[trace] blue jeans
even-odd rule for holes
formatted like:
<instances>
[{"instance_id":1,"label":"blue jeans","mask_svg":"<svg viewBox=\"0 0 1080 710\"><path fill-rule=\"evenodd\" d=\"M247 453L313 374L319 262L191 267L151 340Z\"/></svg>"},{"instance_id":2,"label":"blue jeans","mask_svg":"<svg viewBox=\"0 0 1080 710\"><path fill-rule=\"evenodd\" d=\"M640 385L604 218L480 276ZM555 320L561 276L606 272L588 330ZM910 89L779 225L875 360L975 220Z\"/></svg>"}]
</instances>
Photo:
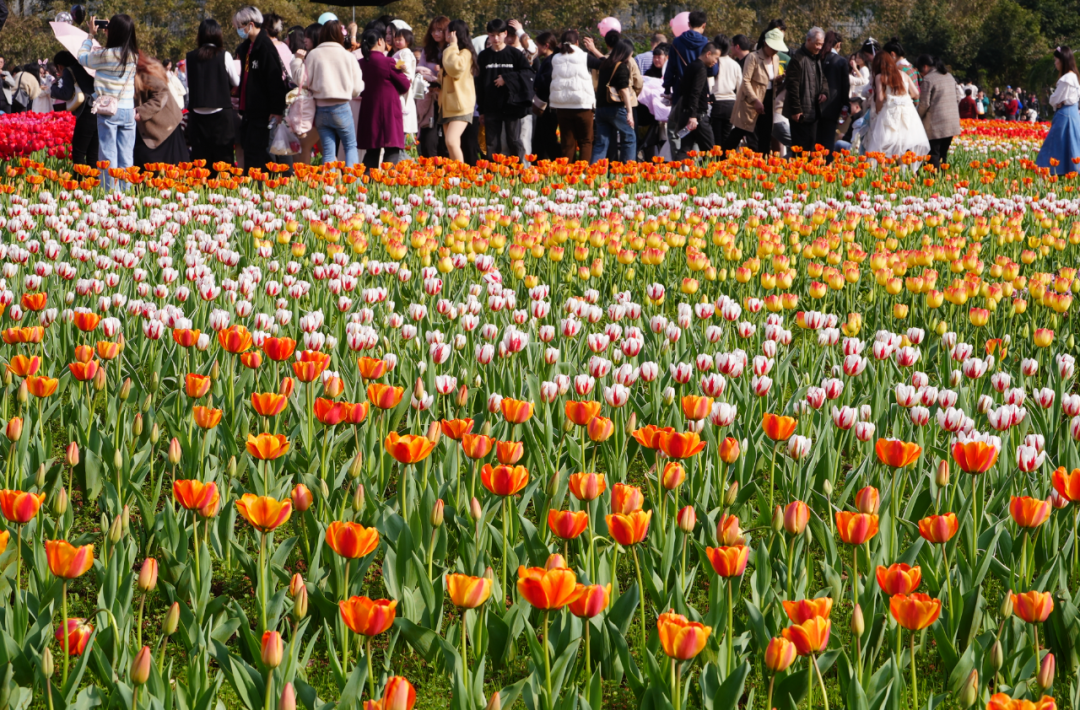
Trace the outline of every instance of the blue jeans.
<instances>
[{"instance_id":1,"label":"blue jeans","mask_svg":"<svg viewBox=\"0 0 1080 710\"><path fill-rule=\"evenodd\" d=\"M350 103L346 102L335 106L317 107L314 121L314 125L320 135L323 162L332 162L337 154L337 141L341 142L345 149L345 162L348 167L354 166L359 160L355 128Z\"/></svg>"},{"instance_id":2,"label":"blue jeans","mask_svg":"<svg viewBox=\"0 0 1080 710\"><path fill-rule=\"evenodd\" d=\"M99 147L99 158L103 161L109 161L110 168L127 168L132 166L136 131L135 114L134 109L118 109L115 115L107 117L97 116ZM121 190L126 189L126 184L121 181L114 185L114 181L107 171L102 171L101 177L103 186L108 190L115 189Z\"/></svg>"},{"instance_id":3,"label":"blue jeans","mask_svg":"<svg viewBox=\"0 0 1080 710\"><path fill-rule=\"evenodd\" d=\"M590 163L595 163L607 156L609 145L614 139L617 132L621 138L619 149L619 161L628 162L635 159L637 153L635 132L629 125L627 121L627 109L623 106L597 106L594 125L594 144Z\"/></svg>"}]
</instances>

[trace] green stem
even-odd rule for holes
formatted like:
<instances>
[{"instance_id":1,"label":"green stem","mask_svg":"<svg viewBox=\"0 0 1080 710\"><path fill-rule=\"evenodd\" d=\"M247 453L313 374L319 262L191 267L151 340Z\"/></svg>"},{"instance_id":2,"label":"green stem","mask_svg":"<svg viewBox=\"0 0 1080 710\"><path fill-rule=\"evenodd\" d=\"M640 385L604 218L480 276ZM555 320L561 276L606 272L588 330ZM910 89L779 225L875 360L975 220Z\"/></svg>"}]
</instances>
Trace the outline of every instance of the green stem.
<instances>
[{"instance_id":1,"label":"green stem","mask_svg":"<svg viewBox=\"0 0 1080 710\"><path fill-rule=\"evenodd\" d=\"M137 647L142 648L142 640L143 618L144 608L146 597L145 592L140 601L137 623Z\"/></svg>"},{"instance_id":2,"label":"green stem","mask_svg":"<svg viewBox=\"0 0 1080 710\"><path fill-rule=\"evenodd\" d=\"M139 687L135 686L133 689L132 700L132 710L137 710L138 704L138 699ZM51 696L50 698L50 708L51 706Z\"/></svg>"},{"instance_id":3,"label":"green stem","mask_svg":"<svg viewBox=\"0 0 1080 710\"><path fill-rule=\"evenodd\" d=\"M549 610L545 610L544 619L544 626L543 645L545 668L545 683L548 709L553 708L554 704L552 688L550 658L548 645L549 629Z\"/></svg>"},{"instance_id":4,"label":"green stem","mask_svg":"<svg viewBox=\"0 0 1080 710\"><path fill-rule=\"evenodd\" d=\"M823 679L821 672L816 660L816 656L811 654L812 663L813 667L817 674L818 680L822 691L824 710L828 710L829 707L826 688Z\"/></svg>"},{"instance_id":5,"label":"green stem","mask_svg":"<svg viewBox=\"0 0 1080 710\"><path fill-rule=\"evenodd\" d=\"M261 630L264 632L268 629L266 591L267 584L265 564L266 552L266 533L261 533L260 551L259 558L259 574L260 578L259 583L260 590L261 616Z\"/></svg>"},{"instance_id":6,"label":"green stem","mask_svg":"<svg viewBox=\"0 0 1080 710\"><path fill-rule=\"evenodd\" d=\"M680 710L679 690L679 682L677 668L677 662L675 658L670 658L671 670L671 689L672 703L674 710Z\"/></svg>"},{"instance_id":7,"label":"green stem","mask_svg":"<svg viewBox=\"0 0 1080 710\"><path fill-rule=\"evenodd\" d=\"M469 676L467 646L466 608L461 608L461 652L463 664L465 670L466 680Z\"/></svg>"},{"instance_id":8,"label":"green stem","mask_svg":"<svg viewBox=\"0 0 1080 710\"><path fill-rule=\"evenodd\" d=\"M501 607L505 608L505 600L508 595L506 585L508 554L507 544L508 532L508 508L507 497L503 497L502 512L502 549L501 572L501 583L500 592L503 598Z\"/></svg>"},{"instance_id":9,"label":"green stem","mask_svg":"<svg viewBox=\"0 0 1080 710\"><path fill-rule=\"evenodd\" d=\"M344 676L348 677L349 634L347 630L342 635L342 667ZM342 593L342 597L345 602L349 599L349 588L348 584L349 572L349 560L346 558L344 570L344 581Z\"/></svg>"},{"instance_id":10,"label":"green stem","mask_svg":"<svg viewBox=\"0 0 1080 710\"><path fill-rule=\"evenodd\" d=\"M645 600L645 594L642 581L641 569L635 545L631 547L635 564L640 600L639 606L641 623L640 644L640 648L643 653L647 651L646 642Z\"/></svg>"},{"instance_id":11,"label":"green stem","mask_svg":"<svg viewBox=\"0 0 1080 710\"><path fill-rule=\"evenodd\" d=\"M767 701L766 705L765 710L771 710L772 706L772 700L775 681L776 674L774 672L771 677L768 690Z\"/></svg>"},{"instance_id":12,"label":"green stem","mask_svg":"<svg viewBox=\"0 0 1080 710\"><path fill-rule=\"evenodd\" d=\"M368 636L365 648L368 671L369 698L373 700L375 699L375 690L373 669L371 647L371 642L372 638Z\"/></svg>"},{"instance_id":13,"label":"green stem","mask_svg":"<svg viewBox=\"0 0 1080 710\"><path fill-rule=\"evenodd\" d=\"M910 641L910 673L912 686L913 710L918 710L917 677L915 659L915 638L916 632L912 630Z\"/></svg>"},{"instance_id":14,"label":"green stem","mask_svg":"<svg viewBox=\"0 0 1080 710\"><path fill-rule=\"evenodd\" d=\"M62 585L62 605L63 627L63 637L64 641L63 646L64 654L63 677L63 685L66 686L67 682L70 656L69 649L68 617L67 596L67 581L66 578Z\"/></svg>"},{"instance_id":15,"label":"green stem","mask_svg":"<svg viewBox=\"0 0 1080 710\"><path fill-rule=\"evenodd\" d=\"M735 577L728 578L727 601L727 657L726 662L727 676L731 675L733 668L734 657L733 646L734 633L733 622L733 590Z\"/></svg>"},{"instance_id":16,"label":"green stem","mask_svg":"<svg viewBox=\"0 0 1080 710\"><path fill-rule=\"evenodd\" d=\"M947 542L942 544L943 557L945 568L944 575L944 579L948 592L949 601L950 627L955 628L956 621L955 614L955 608L953 595L953 591L951 583L951 568L947 553Z\"/></svg>"},{"instance_id":17,"label":"green stem","mask_svg":"<svg viewBox=\"0 0 1080 710\"><path fill-rule=\"evenodd\" d=\"M270 710L271 706L271 699L273 695L272 688L273 690L273 669L267 668L266 686L265 695L264 710Z\"/></svg>"}]
</instances>

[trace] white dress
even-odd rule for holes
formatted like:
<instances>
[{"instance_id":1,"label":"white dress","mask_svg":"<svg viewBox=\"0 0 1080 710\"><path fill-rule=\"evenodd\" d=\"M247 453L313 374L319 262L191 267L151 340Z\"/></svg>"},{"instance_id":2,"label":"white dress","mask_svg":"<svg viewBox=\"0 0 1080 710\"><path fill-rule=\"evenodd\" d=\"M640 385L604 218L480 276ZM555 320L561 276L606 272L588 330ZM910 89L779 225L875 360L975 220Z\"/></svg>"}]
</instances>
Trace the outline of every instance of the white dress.
<instances>
[{"instance_id":1,"label":"white dress","mask_svg":"<svg viewBox=\"0 0 1080 710\"><path fill-rule=\"evenodd\" d=\"M401 95L404 133L408 135L418 133L418 121L415 97L415 85L417 69L417 61L412 49L406 48L394 53L393 58L403 64L403 71L410 80L410 89Z\"/></svg>"},{"instance_id":2,"label":"white dress","mask_svg":"<svg viewBox=\"0 0 1080 710\"><path fill-rule=\"evenodd\" d=\"M880 111L874 116L865 143L867 153L879 152L887 156L900 156L910 151L921 157L929 154L930 146L924 127L908 91L911 87L911 80L903 72L904 91L898 95L885 88L885 100ZM875 80L875 89L881 89L880 82Z\"/></svg>"}]
</instances>

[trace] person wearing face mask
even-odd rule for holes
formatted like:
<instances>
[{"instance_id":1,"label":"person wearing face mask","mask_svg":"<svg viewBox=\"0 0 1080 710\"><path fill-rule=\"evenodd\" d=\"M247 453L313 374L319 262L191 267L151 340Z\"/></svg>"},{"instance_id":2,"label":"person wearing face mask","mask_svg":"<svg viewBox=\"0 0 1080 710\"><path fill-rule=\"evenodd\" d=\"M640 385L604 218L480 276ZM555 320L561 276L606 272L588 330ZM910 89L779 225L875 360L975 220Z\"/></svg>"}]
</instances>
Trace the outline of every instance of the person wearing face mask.
<instances>
[{"instance_id":1,"label":"person wearing face mask","mask_svg":"<svg viewBox=\"0 0 1080 710\"><path fill-rule=\"evenodd\" d=\"M241 66L239 93L239 110L241 115L240 142L243 151L245 167L249 172L253 169L266 169L267 164L273 162L269 152L271 119L281 120L286 107L286 95L288 90L285 81L285 71L278 51L268 35L262 32L263 14L254 6L244 6L234 15L233 24L239 37L243 40L237 50L237 57Z\"/></svg>"},{"instance_id":2,"label":"person wearing face mask","mask_svg":"<svg viewBox=\"0 0 1080 710\"><path fill-rule=\"evenodd\" d=\"M361 39L361 47L365 56L360 61L364 90L358 122L358 147L366 151L362 162L370 169L377 169L382 162L395 163L400 162L405 146L402 104L399 96L410 89L411 84L408 77L387 53L389 48L385 39L385 32L366 30Z\"/></svg>"}]
</instances>

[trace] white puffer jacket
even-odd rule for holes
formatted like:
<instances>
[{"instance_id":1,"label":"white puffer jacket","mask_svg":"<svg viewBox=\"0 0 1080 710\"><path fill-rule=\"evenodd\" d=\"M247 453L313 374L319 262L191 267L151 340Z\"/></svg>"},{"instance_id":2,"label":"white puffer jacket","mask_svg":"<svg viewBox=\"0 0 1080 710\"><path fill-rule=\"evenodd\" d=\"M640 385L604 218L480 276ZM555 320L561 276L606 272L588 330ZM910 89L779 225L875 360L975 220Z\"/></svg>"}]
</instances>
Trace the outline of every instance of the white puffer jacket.
<instances>
[{"instance_id":1,"label":"white puffer jacket","mask_svg":"<svg viewBox=\"0 0 1080 710\"><path fill-rule=\"evenodd\" d=\"M555 109L592 109L596 106L595 93L591 74L588 69L586 52L576 46L571 45L572 52L556 54L552 60L552 75L549 105Z\"/></svg>"}]
</instances>

